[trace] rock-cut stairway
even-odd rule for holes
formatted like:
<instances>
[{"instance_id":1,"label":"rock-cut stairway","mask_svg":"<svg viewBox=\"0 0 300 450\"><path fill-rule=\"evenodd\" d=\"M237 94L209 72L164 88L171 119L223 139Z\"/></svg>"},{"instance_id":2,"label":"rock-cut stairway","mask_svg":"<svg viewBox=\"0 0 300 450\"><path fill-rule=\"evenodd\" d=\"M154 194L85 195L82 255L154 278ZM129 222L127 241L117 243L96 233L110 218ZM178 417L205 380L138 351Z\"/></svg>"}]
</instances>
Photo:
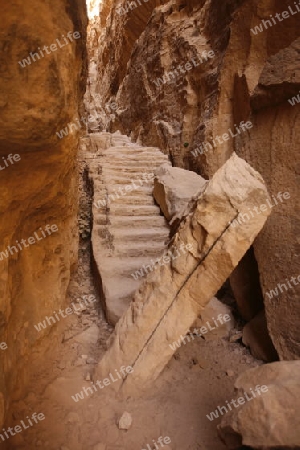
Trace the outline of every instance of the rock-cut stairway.
<instances>
[{"instance_id":1,"label":"rock-cut stairway","mask_svg":"<svg viewBox=\"0 0 300 450\"><path fill-rule=\"evenodd\" d=\"M168 163L168 157L155 147L145 147L132 143L128 137L117 132L113 134L104 132L90 134L86 142L85 158L89 168L89 177L93 185L93 198L92 215L93 219L92 242L92 249L94 268L107 318L110 323L115 324L128 307L134 292L141 284L146 274L144 267L162 255L168 243L169 233L168 225L154 201L152 194L153 188L153 171L163 163ZM143 271L138 276L136 271Z\"/></svg>"}]
</instances>

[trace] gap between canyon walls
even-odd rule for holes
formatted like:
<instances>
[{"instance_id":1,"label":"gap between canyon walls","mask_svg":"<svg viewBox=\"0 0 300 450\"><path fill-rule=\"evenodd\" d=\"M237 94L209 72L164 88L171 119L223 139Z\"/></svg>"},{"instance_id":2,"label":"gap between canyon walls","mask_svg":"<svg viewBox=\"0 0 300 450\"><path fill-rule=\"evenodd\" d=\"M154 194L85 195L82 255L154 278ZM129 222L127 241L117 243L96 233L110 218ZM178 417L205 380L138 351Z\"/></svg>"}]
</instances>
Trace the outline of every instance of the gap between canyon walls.
<instances>
[{"instance_id":1,"label":"gap between canyon walls","mask_svg":"<svg viewBox=\"0 0 300 450\"><path fill-rule=\"evenodd\" d=\"M1 333L0 342L5 341L8 348L0 354L0 429L10 403L24 394L29 377L30 362L33 355L42 349L49 330L37 333L32 325L65 304L65 296L71 272L76 267L78 242L77 231L77 152L79 135L75 131L60 141L55 133L78 116L85 88L87 71L86 40L87 16L84 0L55 0L48 2L14 0L2 5L0 72L1 107L0 112L0 155L6 160L9 154L19 155L14 163L0 172L1 192L0 206L1 214L0 232L1 240L1 251L15 245L17 250L9 250L9 254L0 261L0 326ZM56 226L56 232L43 235L46 225ZM27 244L31 237L30 249L21 245L22 238ZM26 65L19 64L25 59L30 60ZM80 33L80 38L74 38L74 32Z\"/></svg>"}]
</instances>

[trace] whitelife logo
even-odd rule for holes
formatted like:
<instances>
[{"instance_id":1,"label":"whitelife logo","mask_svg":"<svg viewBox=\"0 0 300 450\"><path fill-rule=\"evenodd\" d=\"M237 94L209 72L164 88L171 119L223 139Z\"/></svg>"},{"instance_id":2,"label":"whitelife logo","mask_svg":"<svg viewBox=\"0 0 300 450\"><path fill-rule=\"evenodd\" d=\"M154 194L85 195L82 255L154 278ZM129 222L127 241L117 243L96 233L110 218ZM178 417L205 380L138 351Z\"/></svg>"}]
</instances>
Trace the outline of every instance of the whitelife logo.
<instances>
[{"instance_id":1,"label":"whitelife logo","mask_svg":"<svg viewBox=\"0 0 300 450\"><path fill-rule=\"evenodd\" d=\"M258 215L270 208L270 209L278 205L279 203L276 199L276 197L280 200L281 204L282 203L286 200L290 199L290 195L288 191L283 193L279 192L275 198L272 194L272 198L274 202L274 204L271 203L269 199L266 199L266 203L259 205L261 206L253 207L252 209L248 208L249 212L249 214L245 212L246 213L239 213L237 219L233 220L232 225L233 228L249 221L250 219L255 217L255 215Z\"/></svg>"},{"instance_id":2,"label":"whitelife logo","mask_svg":"<svg viewBox=\"0 0 300 450\"><path fill-rule=\"evenodd\" d=\"M93 203L96 208L106 207L108 203L120 198L120 195L124 196L128 193L136 190L145 183L147 183L152 182L152 181L154 177L154 173L143 173L142 176L143 180L139 179L131 180L131 184L126 185L125 184L123 188L119 187L117 192L115 189L114 192L107 195L106 199L98 200ZM134 184L136 183L141 183L138 185Z\"/></svg>"},{"instance_id":3,"label":"whitelife logo","mask_svg":"<svg viewBox=\"0 0 300 450\"><path fill-rule=\"evenodd\" d=\"M87 295L83 295L83 300L85 304L85 305L82 304L80 299L80 305L76 305L80 307L77 309L75 304L74 303L74 302L71 303L72 307L70 306L68 307L64 310L60 309L58 312L54 311L52 316L46 316L44 320L36 325L34 325L35 329L39 332L51 325L56 323L56 322L60 321L61 318L65 318L70 315L86 309L86 306L89 306L90 303L94 303L96 301L96 297L94 295L90 295L89 298ZM59 313L61 317L60 317L58 315Z\"/></svg>"},{"instance_id":4,"label":"whitelife logo","mask_svg":"<svg viewBox=\"0 0 300 450\"><path fill-rule=\"evenodd\" d=\"M67 39L63 34L62 37L65 43L64 45L61 43L59 39L56 39L57 44L50 44L52 45L48 46L45 45L42 50L39 46L38 49L39 53L33 53L31 52L28 57L18 62L23 69L27 66L31 65L32 61L36 63L36 58L39 60L45 57L44 51L48 55L58 50L58 47L62 48L69 44L73 42L73 38L76 40L80 38L81 34L77 31L73 33L73 32L69 31L67 34ZM50 47L50 52L49 50Z\"/></svg>"},{"instance_id":5,"label":"whitelife logo","mask_svg":"<svg viewBox=\"0 0 300 450\"><path fill-rule=\"evenodd\" d=\"M82 400L87 396L92 395L93 393L98 391L97 385L100 389L101 389L113 383L126 378L128 374L132 373L134 369L130 366L124 367L126 366L122 366L119 370L121 371L119 372L116 368L115 370L115 374L111 373L107 377L102 380L98 380L94 383L92 383L92 387L83 387L83 390L80 392L75 394L75 396L71 396L72 399L76 402L80 401L78 400ZM116 377L118 378L114 378L114 375L118 376Z\"/></svg>"},{"instance_id":6,"label":"whitelife logo","mask_svg":"<svg viewBox=\"0 0 300 450\"><path fill-rule=\"evenodd\" d=\"M136 271L134 272L136 273L131 273L131 276L136 280L148 274L148 270L151 272L159 266L162 266L170 263L171 260L176 260L180 255L180 249L184 255L186 252L186 250L191 251L193 247L192 244L182 244L181 243L180 248L172 248L168 250L159 258L157 258L154 262L152 258L150 262L150 263L142 266L142 268ZM176 250L176 255L175 253Z\"/></svg>"},{"instance_id":7,"label":"whitelife logo","mask_svg":"<svg viewBox=\"0 0 300 450\"><path fill-rule=\"evenodd\" d=\"M271 27L274 25L276 25L284 20L289 18L294 15L298 14L300 11L300 2L294 2L295 8L295 9L291 6L292 5L288 6L288 11L284 11L281 13L276 13L274 18L272 14L271 16L270 14L270 20L262 20L260 25L256 26L250 30L255 35L268 29L269 25Z\"/></svg>"},{"instance_id":8,"label":"whitelife logo","mask_svg":"<svg viewBox=\"0 0 300 450\"><path fill-rule=\"evenodd\" d=\"M252 396L248 397L248 393L244 391L244 396L239 397L235 400L231 400L230 402L226 401L227 406L218 406L216 410L208 415L205 416L211 421L219 417L219 413L222 415L229 412L228 408L231 412L232 408L229 404L233 404L235 408L237 408L242 405L245 404L246 401L250 401L258 395L259 396L263 393L267 392L269 388L265 385L259 386L261 385L257 385L255 388L256 394L254 392L252 388L250 388L250 389Z\"/></svg>"},{"instance_id":9,"label":"whitelife logo","mask_svg":"<svg viewBox=\"0 0 300 450\"><path fill-rule=\"evenodd\" d=\"M47 224L44 231L41 226L40 229L34 232L34 236L32 236L26 239L21 239L21 243L18 240L14 242L17 245L8 246L5 251L0 251L0 262L1 260L2 262L3 258L8 258L10 253L11 256L15 253L17 253L25 248L26 248L45 238L49 236L53 233L58 231L58 228L56 224L51 225ZM39 236L39 235L39 230L41 234L41 236ZM28 243L30 245L27 245L27 241Z\"/></svg>"},{"instance_id":10,"label":"whitelife logo","mask_svg":"<svg viewBox=\"0 0 300 450\"><path fill-rule=\"evenodd\" d=\"M3 342L1 343L0 344L0 350L7 350L8 346L7 343Z\"/></svg>"},{"instance_id":11,"label":"whitelife logo","mask_svg":"<svg viewBox=\"0 0 300 450\"><path fill-rule=\"evenodd\" d=\"M200 337L205 334L209 331L213 331L214 330L225 323L230 321L231 319L230 315L226 314L222 315L223 314L219 314L216 320L214 317L212 319L214 323L215 327L211 327L211 324L208 322L206 322L205 326L200 327L199 329L195 328L194 329L192 333L190 331L187 335L183 336L181 335L179 340L178 341L174 341L173 344L169 344L170 348L174 351L180 348L182 344L186 345L186 340L189 342L195 339L194 334L198 337Z\"/></svg>"},{"instance_id":12,"label":"whitelife logo","mask_svg":"<svg viewBox=\"0 0 300 450\"><path fill-rule=\"evenodd\" d=\"M288 100L288 102L292 105L290 106L295 106L295 105L300 103L300 90L299 93L297 96L295 96Z\"/></svg>"},{"instance_id":13,"label":"whitelife logo","mask_svg":"<svg viewBox=\"0 0 300 450\"><path fill-rule=\"evenodd\" d=\"M159 450L159 448L169 444L171 443L171 441L170 437L166 436L164 437L160 436L157 440L157 442L154 440L152 440L153 442L150 447L150 444L147 444L147 447L144 449L141 450L152 450L153 448L153 444L154 444L155 448L155 450ZM169 446L168 448L170 448ZM159 446L160 444L160 447Z\"/></svg>"},{"instance_id":14,"label":"whitelife logo","mask_svg":"<svg viewBox=\"0 0 300 450\"><path fill-rule=\"evenodd\" d=\"M5 430L3 427L3 434L0 434L0 438L4 441L9 438L16 435L17 433L21 433L22 431L27 429L33 426L35 424L30 420L32 419L36 424L40 421L44 420L46 416L42 413L38 413L38 415L35 411L32 415L30 419L27 415L27 425L22 419L20 422L21 425L17 425L14 427L10 427Z\"/></svg>"},{"instance_id":15,"label":"whitelife logo","mask_svg":"<svg viewBox=\"0 0 300 450\"><path fill-rule=\"evenodd\" d=\"M10 154L6 157L2 157L3 161L4 167L0 164L0 171L4 170L11 165L13 165L15 161L16 162L17 162L21 160L21 158L19 154L13 154L15 155Z\"/></svg>"},{"instance_id":16,"label":"whitelife logo","mask_svg":"<svg viewBox=\"0 0 300 450\"><path fill-rule=\"evenodd\" d=\"M283 283L278 283L276 287L274 289L270 289L268 293L267 291L266 294L270 300L271 299L279 295L279 293L284 293L283 288L284 287L286 292L287 291L290 289L288 288L293 289L295 285L296 286L299 285L300 281L300 275L298 275L296 279L296 277L291 277L289 282L288 278L286 281L287 284ZM293 282L294 286L291 285L290 281ZM278 290L279 287L280 292ZM298 281L298 282L296 281L297 279Z\"/></svg>"},{"instance_id":17,"label":"whitelife logo","mask_svg":"<svg viewBox=\"0 0 300 450\"><path fill-rule=\"evenodd\" d=\"M192 156L196 157L203 154L209 150L213 150L214 147L217 147L217 143L222 144L226 141L227 141L231 138L233 138L253 127L253 126L252 122L248 121L248 122L241 121L238 127L235 123L235 130L228 129L228 133L224 133L222 136L218 135L212 140L212 144L208 142L204 144L201 144L200 146L193 150L191 150Z\"/></svg>"}]
</instances>

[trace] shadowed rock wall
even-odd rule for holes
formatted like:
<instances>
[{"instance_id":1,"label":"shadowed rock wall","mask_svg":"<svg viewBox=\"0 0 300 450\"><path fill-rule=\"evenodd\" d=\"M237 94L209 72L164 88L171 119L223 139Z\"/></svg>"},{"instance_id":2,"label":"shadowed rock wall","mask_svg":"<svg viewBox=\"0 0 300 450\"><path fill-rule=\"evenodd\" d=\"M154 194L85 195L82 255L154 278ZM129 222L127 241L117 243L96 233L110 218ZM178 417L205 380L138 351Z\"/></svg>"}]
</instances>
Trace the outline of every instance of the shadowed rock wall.
<instances>
[{"instance_id":1,"label":"shadowed rock wall","mask_svg":"<svg viewBox=\"0 0 300 450\"><path fill-rule=\"evenodd\" d=\"M75 128L69 135L61 139L55 134L76 118L85 88L86 68L86 8L84 0L55 0L48 2L13 0L2 5L2 25L0 33L0 160L2 168L0 172L1 195L0 202L0 256L0 341L7 344L7 350L0 350L0 426L3 422L5 411L9 405L9 399L17 398L26 383L30 354L38 349L41 339L51 327L39 333L33 326L63 306L71 268L77 263L77 189L76 158L79 133ZM57 226L57 230L50 234L44 230L47 224ZM66 34L80 32L80 37L71 41ZM11 165L7 158L9 154L18 155ZM31 62L23 67L18 63L27 57ZM29 54L39 52L39 47L42 53L32 59ZM56 50L51 51L51 44L56 44ZM49 48L43 51L45 44Z\"/></svg>"}]
</instances>

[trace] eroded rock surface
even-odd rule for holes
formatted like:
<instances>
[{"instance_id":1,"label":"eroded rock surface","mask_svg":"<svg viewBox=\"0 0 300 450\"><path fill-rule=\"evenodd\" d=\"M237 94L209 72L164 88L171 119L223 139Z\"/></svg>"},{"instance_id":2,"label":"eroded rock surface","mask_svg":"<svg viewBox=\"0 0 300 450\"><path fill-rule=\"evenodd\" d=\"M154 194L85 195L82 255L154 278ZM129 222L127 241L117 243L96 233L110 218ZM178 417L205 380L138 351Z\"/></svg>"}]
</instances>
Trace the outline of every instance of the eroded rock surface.
<instances>
[{"instance_id":1,"label":"eroded rock surface","mask_svg":"<svg viewBox=\"0 0 300 450\"><path fill-rule=\"evenodd\" d=\"M299 448L300 442L300 427L299 408L300 388L299 375L300 361L282 361L266 365L246 371L238 378L235 384L236 392L235 399L242 397L245 401L235 402L238 406L224 416L219 427L220 435L230 450L239 449L242 444L254 449L269 450L276 450L280 448L290 450ZM265 385L264 392L258 394L255 387Z\"/></svg>"},{"instance_id":2,"label":"eroded rock surface","mask_svg":"<svg viewBox=\"0 0 300 450\"><path fill-rule=\"evenodd\" d=\"M256 358L268 362L276 361L279 358L273 344L268 333L267 327L267 323L264 310L263 310L255 316L243 329L243 336L242 338L243 344L250 348L251 354Z\"/></svg>"},{"instance_id":3,"label":"eroded rock surface","mask_svg":"<svg viewBox=\"0 0 300 450\"><path fill-rule=\"evenodd\" d=\"M194 172L174 167L164 164L158 168L155 172L153 195L156 201L159 205L166 219L172 223L175 220L180 220L189 209L189 205L199 197L204 190L208 182Z\"/></svg>"},{"instance_id":4,"label":"eroded rock surface","mask_svg":"<svg viewBox=\"0 0 300 450\"><path fill-rule=\"evenodd\" d=\"M26 385L31 353L37 349L42 337L49 333L51 326L39 333L33 326L63 306L70 276L70 271L77 261L77 189L76 158L79 132L75 130L61 140L56 133L78 117L78 110L85 86L86 67L85 30L87 22L85 1L54 0L49 2L15 0L2 5L1 20L0 89L1 93L0 116L0 148L1 162L11 154L18 154L21 158L12 165L0 170L1 190L0 208L1 212L0 234L1 238L0 283L0 342L5 341L9 347L4 351L0 350L0 406L8 407L8 399L17 399ZM57 231L45 237L40 233L46 225L57 225ZM18 62L39 51L39 47L43 52L23 66ZM71 40L66 35L80 32L80 38ZM39 239L28 244L28 239L38 233ZM53 43L58 47L54 52L49 49ZM48 52L42 50L43 46L48 46ZM4 415L0 411L0 423ZM27 245L21 243L23 238Z\"/></svg>"},{"instance_id":5,"label":"eroded rock surface","mask_svg":"<svg viewBox=\"0 0 300 450\"><path fill-rule=\"evenodd\" d=\"M208 340L213 340L218 339L229 336L230 332L235 326L235 321L230 307L220 301L215 297L213 297L201 312L199 318L196 320L191 328L191 333L195 327L199 331L197 332L202 334L203 339ZM201 327L205 327L207 331L203 335L201 332Z\"/></svg>"}]
</instances>

